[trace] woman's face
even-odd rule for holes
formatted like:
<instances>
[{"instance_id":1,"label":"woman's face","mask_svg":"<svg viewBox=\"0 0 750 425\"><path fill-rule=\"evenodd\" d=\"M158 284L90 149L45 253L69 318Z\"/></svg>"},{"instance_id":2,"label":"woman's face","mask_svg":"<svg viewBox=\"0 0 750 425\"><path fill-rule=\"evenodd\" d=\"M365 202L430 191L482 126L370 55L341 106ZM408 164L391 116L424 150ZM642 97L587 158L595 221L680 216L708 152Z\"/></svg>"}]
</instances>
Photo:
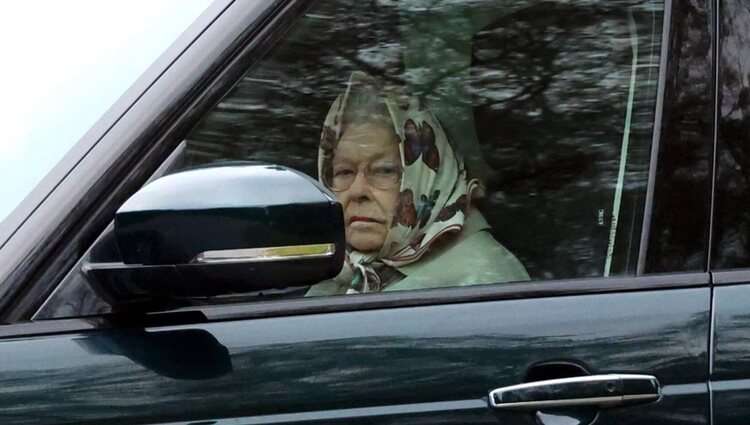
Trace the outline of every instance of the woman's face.
<instances>
[{"instance_id":1,"label":"woman's face","mask_svg":"<svg viewBox=\"0 0 750 425\"><path fill-rule=\"evenodd\" d=\"M357 250L363 252L378 251L384 244L393 219L399 195L399 181L384 188L382 182L375 187L365 174L366 169L371 175L382 170L399 170L401 166L400 154L394 130L389 126L372 123L361 123L346 127L334 152L333 165L333 173L356 173L350 186L346 189L335 192L343 207L347 242Z\"/></svg>"}]
</instances>

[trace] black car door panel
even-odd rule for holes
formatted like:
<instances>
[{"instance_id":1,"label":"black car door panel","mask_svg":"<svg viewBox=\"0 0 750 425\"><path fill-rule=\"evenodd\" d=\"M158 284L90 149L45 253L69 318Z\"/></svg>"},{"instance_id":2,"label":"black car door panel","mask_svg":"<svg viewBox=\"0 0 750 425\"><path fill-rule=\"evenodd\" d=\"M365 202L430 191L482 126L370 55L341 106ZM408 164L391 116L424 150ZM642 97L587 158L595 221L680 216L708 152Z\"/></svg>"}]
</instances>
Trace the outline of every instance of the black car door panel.
<instances>
[{"instance_id":1,"label":"black car door panel","mask_svg":"<svg viewBox=\"0 0 750 425\"><path fill-rule=\"evenodd\" d=\"M311 421L322 423L534 423L534 412L493 412L487 405L487 395L493 389L525 382L532 367L554 362L573 364L591 374L629 373L654 375L662 386L662 398L654 403L598 411L598 424L708 423L707 363L709 288L689 288L643 292L569 296L263 318L168 327L103 329L70 334L18 339L9 338L0 342L2 363L0 409L3 423L71 422L146 423L223 419L231 423L277 423ZM534 379L551 378L543 373ZM565 414L550 410L549 415Z\"/></svg>"},{"instance_id":2,"label":"black car door panel","mask_svg":"<svg viewBox=\"0 0 750 425\"><path fill-rule=\"evenodd\" d=\"M746 423L750 410L750 383L747 378L750 374L750 332L747 326L750 309L748 278L747 271L728 271L715 273L714 282L718 284L714 290L714 307L715 311L713 335L713 358L710 378L714 411L713 415L715 424L735 424Z\"/></svg>"}]
</instances>

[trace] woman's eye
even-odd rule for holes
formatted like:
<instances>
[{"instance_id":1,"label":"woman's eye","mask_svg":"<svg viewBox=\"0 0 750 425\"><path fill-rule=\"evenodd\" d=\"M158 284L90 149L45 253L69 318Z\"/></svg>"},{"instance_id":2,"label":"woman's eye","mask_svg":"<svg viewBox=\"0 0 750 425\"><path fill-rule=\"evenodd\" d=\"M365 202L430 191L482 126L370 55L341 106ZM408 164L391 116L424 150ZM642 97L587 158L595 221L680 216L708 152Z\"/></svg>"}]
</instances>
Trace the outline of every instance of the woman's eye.
<instances>
[{"instance_id":1,"label":"woman's eye","mask_svg":"<svg viewBox=\"0 0 750 425\"><path fill-rule=\"evenodd\" d=\"M339 170L334 169L334 176L337 177L345 177L350 176L354 174L354 170L350 169L337 169Z\"/></svg>"},{"instance_id":2,"label":"woman's eye","mask_svg":"<svg viewBox=\"0 0 750 425\"><path fill-rule=\"evenodd\" d=\"M373 168L373 173L377 175L386 176L392 176L398 174L398 170L397 167L393 166L378 166Z\"/></svg>"}]
</instances>

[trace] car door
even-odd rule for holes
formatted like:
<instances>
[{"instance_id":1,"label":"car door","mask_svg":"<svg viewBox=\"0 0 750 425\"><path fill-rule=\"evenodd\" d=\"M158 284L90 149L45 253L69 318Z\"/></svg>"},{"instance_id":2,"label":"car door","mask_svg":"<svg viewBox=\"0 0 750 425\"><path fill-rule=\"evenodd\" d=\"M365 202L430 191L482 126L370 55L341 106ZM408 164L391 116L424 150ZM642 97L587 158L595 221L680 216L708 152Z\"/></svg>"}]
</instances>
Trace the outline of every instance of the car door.
<instances>
[{"instance_id":1,"label":"car door","mask_svg":"<svg viewBox=\"0 0 750 425\"><path fill-rule=\"evenodd\" d=\"M309 302L287 303L281 308L259 305L204 309L201 313L171 318L180 326L145 323L112 324L83 319L8 326L2 344L4 387L7 391L2 403L6 423L44 422L113 423L153 423L207 421L222 423L443 423L555 423L567 416L589 424L598 416L598 423L708 423L708 396L706 378L709 292L699 274L665 279L617 280L604 284L588 281L559 285L557 297L549 289L511 288L423 294L421 307L418 300L382 297L336 305ZM491 390L530 381L612 373L653 375L660 381L661 400L646 404L600 410L596 408L492 411L486 398ZM626 293L634 283L663 289Z\"/></svg>"},{"instance_id":2,"label":"car door","mask_svg":"<svg viewBox=\"0 0 750 425\"><path fill-rule=\"evenodd\" d=\"M747 180L747 105L748 88L744 69L750 53L746 32L740 28L748 19L747 12L742 2L722 2L719 23L721 30L719 65L719 95L717 102L718 127L716 165L716 203L714 217L713 255L711 261L714 289L714 305L715 313L712 337L712 358L710 382L714 405L714 423L720 424L743 423L747 415L746 401L748 396L748 387L745 383L748 375L747 361L748 351L747 342L748 334L742 323L747 316L748 308L746 298L748 293L747 214L746 208Z\"/></svg>"},{"instance_id":3,"label":"car door","mask_svg":"<svg viewBox=\"0 0 750 425\"><path fill-rule=\"evenodd\" d=\"M707 271L713 120L711 70L711 2L588 5L563 2L501 2L474 10L475 2L357 4L332 0L319 2L232 3L170 64L4 243L0 353L4 396L0 400L3 423L437 423L613 423L710 423L708 380L711 290ZM527 268L532 280L483 285L310 298L287 292L259 299L257 294L217 299L189 307L138 314L115 310L90 287L80 268L104 237L116 209L148 180L182 167L220 160L262 160L292 167L313 175L322 114L343 87L344 72L352 69L399 76L441 75L437 80L414 78L409 89L422 94L447 128L461 132L468 165L486 182L487 197L479 207L493 228L493 237L508 246Z\"/></svg>"}]
</instances>

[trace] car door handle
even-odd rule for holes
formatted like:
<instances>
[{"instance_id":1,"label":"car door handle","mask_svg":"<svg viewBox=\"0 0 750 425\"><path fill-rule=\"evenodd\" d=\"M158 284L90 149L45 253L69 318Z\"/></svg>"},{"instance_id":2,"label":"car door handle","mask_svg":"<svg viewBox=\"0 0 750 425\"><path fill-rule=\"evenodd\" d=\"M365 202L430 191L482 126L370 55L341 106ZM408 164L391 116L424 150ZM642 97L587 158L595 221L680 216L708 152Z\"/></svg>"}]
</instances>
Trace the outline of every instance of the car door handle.
<instances>
[{"instance_id":1,"label":"car door handle","mask_svg":"<svg viewBox=\"0 0 750 425\"><path fill-rule=\"evenodd\" d=\"M661 395L660 384L654 376L629 374L604 374L538 381L495 389L489 393L489 400L491 407L498 409L519 410L537 410L558 407L581 406L592 406L600 408L606 408L625 405L646 403L658 400Z\"/></svg>"}]
</instances>

